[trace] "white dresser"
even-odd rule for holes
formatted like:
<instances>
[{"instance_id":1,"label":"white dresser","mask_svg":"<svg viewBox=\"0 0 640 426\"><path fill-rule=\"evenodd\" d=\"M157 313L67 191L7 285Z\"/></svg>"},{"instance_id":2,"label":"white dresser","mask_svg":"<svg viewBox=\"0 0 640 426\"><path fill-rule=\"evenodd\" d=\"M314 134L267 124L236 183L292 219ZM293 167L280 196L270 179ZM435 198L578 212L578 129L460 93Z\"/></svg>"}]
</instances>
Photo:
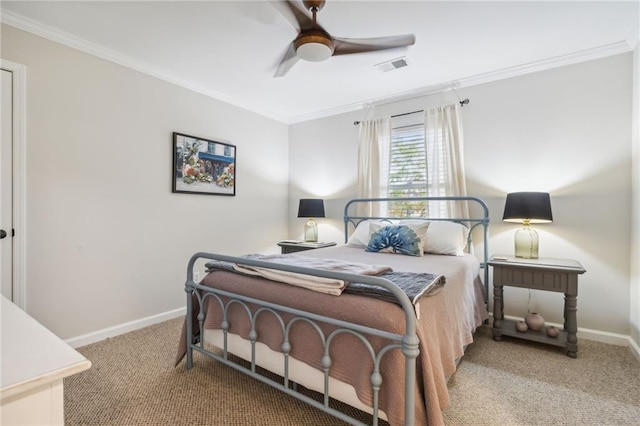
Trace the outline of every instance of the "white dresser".
<instances>
[{"instance_id":1,"label":"white dresser","mask_svg":"<svg viewBox=\"0 0 640 426\"><path fill-rule=\"evenodd\" d=\"M91 368L91 362L15 305L4 296L0 296L0 312L1 318L0 329L0 425L63 425L64 420L63 378Z\"/></svg>"}]
</instances>

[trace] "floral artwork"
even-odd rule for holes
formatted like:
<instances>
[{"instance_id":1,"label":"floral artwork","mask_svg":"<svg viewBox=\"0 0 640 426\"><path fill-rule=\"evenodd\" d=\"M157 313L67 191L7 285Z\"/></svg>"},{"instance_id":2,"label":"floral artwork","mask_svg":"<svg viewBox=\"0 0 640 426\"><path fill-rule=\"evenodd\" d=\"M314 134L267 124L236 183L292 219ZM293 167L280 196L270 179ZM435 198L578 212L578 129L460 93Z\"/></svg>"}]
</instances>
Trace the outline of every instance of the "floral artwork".
<instances>
[{"instance_id":1,"label":"floral artwork","mask_svg":"<svg viewBox=\"0 0 640 426\"><path fill-rule=\"evenodd\" d=\"M229 144L182 134L173 133L173 192L182 192L218 195L235 195L235 175L236 147Z\"/></svg>"},{"instance_id":2,"label":"floral artwork","mask_svg":"<svg viewBox=\"0 0 640 426\"><path fill-rule=\"evenodd\" d=\"M216 181L217 185L224 187L234 187L234 175L235 177L234 170L235 168L233 163L228 166L228 168L221 173L218 177Z\"/></svg>"},{"instance_id":3,"label":"floral artwork","mask_svg":"<svg viewBox=\"0 0 640 426\"><path fill-rule=\"evenodd\" d=\"M182 179L184 183L191 184L198 181L201 182L212 182L213 178L211 174L206 171L203 161L199 159L198 154L199 148L203 142L199 140L196 140L190 144L187 140L183 142L182 157L183 161L182 166Z\"/></svg>"}]
</instances>

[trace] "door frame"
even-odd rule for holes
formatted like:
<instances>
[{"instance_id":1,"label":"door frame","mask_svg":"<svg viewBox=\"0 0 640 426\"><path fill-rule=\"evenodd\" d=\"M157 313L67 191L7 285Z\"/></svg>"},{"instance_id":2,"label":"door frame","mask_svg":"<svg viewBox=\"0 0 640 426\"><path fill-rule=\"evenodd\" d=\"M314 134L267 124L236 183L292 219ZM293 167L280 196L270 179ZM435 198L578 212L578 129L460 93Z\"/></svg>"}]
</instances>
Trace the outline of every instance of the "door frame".
<instances>
[{"instance_id":1,"label":"door frame","mask_svg":"<svg viewBox=\"0 0 640 426\"><path fill-rule=\"evenodd\" d=\"M12 141L13 159L12 163L13 177L12 181L13 187L13 227L15 234L12 240L13 244L13 303L26 311L26 284L27 280L26 265L26 66L0 58L0 68L12 73L13 93L12 106L13 130Z\"/></svg>"}]
</instances>

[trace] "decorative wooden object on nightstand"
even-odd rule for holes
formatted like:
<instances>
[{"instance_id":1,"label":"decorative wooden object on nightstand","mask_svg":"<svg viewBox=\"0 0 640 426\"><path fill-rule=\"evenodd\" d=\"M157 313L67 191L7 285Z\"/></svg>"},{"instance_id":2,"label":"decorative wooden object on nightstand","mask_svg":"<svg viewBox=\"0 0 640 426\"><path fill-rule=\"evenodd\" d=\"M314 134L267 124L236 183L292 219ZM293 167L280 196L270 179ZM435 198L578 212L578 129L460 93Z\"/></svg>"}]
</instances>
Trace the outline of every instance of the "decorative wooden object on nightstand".
<instances>
[{"instance_id":1,"label":"decorative wooden object on nightstand","mask_svg":"<svg viewBox=\"0 0 640 426\"><path fill-rule=\"evenodd\" d=\"M277 245L281 247L281 253L285 254L303 251L321 248L333 246L337 244L334 242L308 242L291 240L279 241Z\"/></svg>"},{"instance_id":2,"label":"decorative wooden object on nightstand","mask_svg":"<svg viewBox=\"0 0 640 426\"><path fill-rule=\"evenodd\" d=\"M494 294L493 317L493 334L494 340L500 340L503 335L564 347L568 356L573 358L577 357L577 320L576 316L578 287L578 275L586 272L580 263L574 260L545 258L533 259L525 259L508 256L493 256L487 263L493 267L493 290ZM517 331L515 325L516 321L504 319L503 306L503 286L508 286L564 293L564 329L559 332L559 337L548 337L545 328L539 331L529 330L525 332Z\"/></svg>"}]
</instances>

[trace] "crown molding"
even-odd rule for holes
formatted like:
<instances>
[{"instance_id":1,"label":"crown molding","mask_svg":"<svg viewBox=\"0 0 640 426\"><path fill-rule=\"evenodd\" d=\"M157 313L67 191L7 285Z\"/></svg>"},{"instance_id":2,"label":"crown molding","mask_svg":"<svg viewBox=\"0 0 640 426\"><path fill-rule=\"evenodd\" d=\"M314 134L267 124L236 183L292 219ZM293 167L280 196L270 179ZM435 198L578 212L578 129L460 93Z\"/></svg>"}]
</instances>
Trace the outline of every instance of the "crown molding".
<instances>
[{"instance_id":1,"label":"crown molding","mask_svg":"<svg viewBox=\"0 0 640 426\"><path fill-rule=\"evenodd\" d=\"M638 43L638 31L634 29L626 40L543 60L458 79L454 82L447 82L423 87L388 96L364 100L341 106L311 113L286 117L268 113L261 109L219 92L195 85L186 80L167 75L150 65L114 51L9 11L2 9L0 15L0 22L106 60L132 69L209 97L286 124L293 124L361 110L372 106L396 102L437 93L456 88L473 86L583 62L632 51Z\"/></svg>"},{"instance_id":2,"label":"crown molding","mask_svg":"<svg viewBox=\"0 0 640 426\"><path fill-rule=\"evenodd\" d=\"M9 11L2 9L0 15L0 22L66 46L151 76L167 82L206 96L287 124L287 118L280 116L266 113L253 105L245 103L233 97L193 84L189 81L168 75L148 64L86 40Z\"/></svg>"},{"instance_id":3,"label":"crown molding","mask_svg":"<svg viewBox=\"0 0 640 426\"><path fill-rule=\"evenodd\" d=\"M349 104L338 107L323 110L301 115L292 116L287 120L287 124L293 124L325 118L332 116L351 112L361 110L365 108L369 105L368 102L358 102Z\"/></svg>"},{"instance_id":4,"label":"crown molding","mask_svg":"<svg viewBox=\"0 0 640 426\"><path fill-rule=\"evenodd\" d=\"M414 98L442 92L447 90L456 89L461 86L458 81L453 81L423 87L382 97L374 98L338 107L307 114L290 117L289 122L291 124L307 121L369 108L379 105L392 103Z\"/></svg>"},{"instance_id":5,"label":"crown molding","mask_svg":"<svg viewBox=\"0 0 640 426\"><path fill-rule=\"evenodd\" d=\"M460 87L467 87L519 76L575 64L628 52L632 49L626 40L589 49L530 63L472 76L459 79Z\"/></svg>"},{"instance_id":6,"label":"crown molding","mask_svg":"<svg viewBox=\"0 0 640 426\"><path fill-rule=\"evenodd\" d=\"M392 103L455 89L473 86L551 69L624 53L632 51L638 40L634 43L632 38L619 42L534 62L458 79L454 81L428 86L385 97L370 99L356 103L314 113L290 117L288 123L296 123L364 109L372 106Z\"/></svg>"}]
</instances>

